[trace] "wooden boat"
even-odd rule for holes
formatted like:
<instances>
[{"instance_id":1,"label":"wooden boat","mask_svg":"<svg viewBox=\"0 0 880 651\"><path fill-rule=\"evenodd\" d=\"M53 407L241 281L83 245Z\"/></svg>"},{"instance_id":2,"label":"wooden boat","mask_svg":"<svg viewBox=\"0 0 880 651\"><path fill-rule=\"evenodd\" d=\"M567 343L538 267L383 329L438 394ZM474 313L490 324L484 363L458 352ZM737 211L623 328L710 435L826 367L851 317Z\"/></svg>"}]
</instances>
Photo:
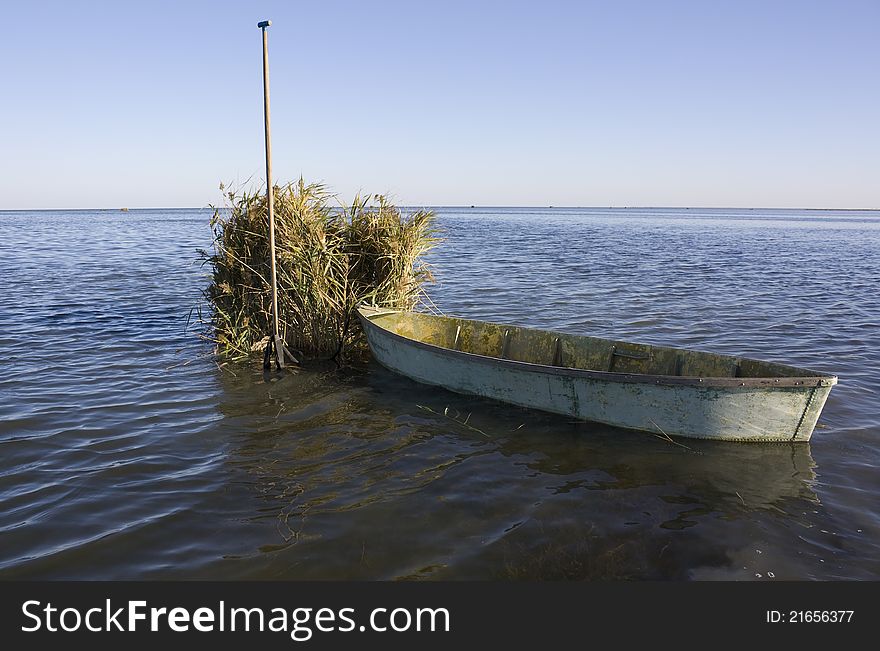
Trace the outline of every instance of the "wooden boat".
<instances>
[{"instance_id":1,"label":"wooden boat","mask_svg":"<svg viewBox=\"0 0 880 651\"><path fill-rule=\"evenodd\" d=\"M837 376L770 362L690 350L617 341L463 319L361 306L358 314L373 355L383 366L417 381L522 406L631 429L672 436L733 441L808 441Z\"/></svg>"}]
</instances>

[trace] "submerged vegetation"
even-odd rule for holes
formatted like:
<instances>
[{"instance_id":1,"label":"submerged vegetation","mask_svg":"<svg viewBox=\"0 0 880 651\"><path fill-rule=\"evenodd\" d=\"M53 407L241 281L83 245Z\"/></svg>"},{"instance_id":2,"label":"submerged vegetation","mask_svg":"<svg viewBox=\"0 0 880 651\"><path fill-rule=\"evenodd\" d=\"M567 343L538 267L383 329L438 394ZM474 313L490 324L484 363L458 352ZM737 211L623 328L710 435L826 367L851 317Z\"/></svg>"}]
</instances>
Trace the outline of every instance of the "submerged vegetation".
<instances>
[{"instance_id":1,"label":"submerged vegetation","mask_svg":"<svg viewBox=\"0 0 880 651\"><path fill-rule=\"evenodd\" d=\"M274 205L280 332L288 347L306 358L335 358L348 356L363 346L363 337L354 311L360 301L392 308L412 309L425 299L424 286L434 279L421 257L437 243L433 212L424 210L406 214L381 195L358 197L348 206L335 205L334 196L321 184L300 181L274 187ZM271 325L271 280L268 232L267 196L264 190L226 191L224 207L215 207L211 223L214 234L213 251L202 254L211 269L211 283L204 292L212 308L209 335L221 356L237 360L264 348Z\"/></svg>"}]
</instances>

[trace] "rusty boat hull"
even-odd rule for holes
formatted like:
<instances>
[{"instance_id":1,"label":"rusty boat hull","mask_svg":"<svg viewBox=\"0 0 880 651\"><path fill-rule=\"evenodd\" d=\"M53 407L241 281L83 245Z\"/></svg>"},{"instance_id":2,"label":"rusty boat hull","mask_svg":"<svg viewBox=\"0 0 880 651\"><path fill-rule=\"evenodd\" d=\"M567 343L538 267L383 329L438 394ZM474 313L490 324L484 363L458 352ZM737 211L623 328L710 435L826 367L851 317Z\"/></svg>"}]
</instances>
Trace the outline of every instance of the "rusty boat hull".
<instances>
[{"instance_id":1,"label":"rusty boat hull","mask_svg":"<svg viewBox=\"0 0 880 651\"><path fill-rule=\"evenodd\" d=\"M750 442L808 441L837 377L797 367L746 358L690 350L582 336L448 317L362 306L357 311L372 354L381 365L418 382L589 421L668 436Z\"/></svg>"}]
</instances>

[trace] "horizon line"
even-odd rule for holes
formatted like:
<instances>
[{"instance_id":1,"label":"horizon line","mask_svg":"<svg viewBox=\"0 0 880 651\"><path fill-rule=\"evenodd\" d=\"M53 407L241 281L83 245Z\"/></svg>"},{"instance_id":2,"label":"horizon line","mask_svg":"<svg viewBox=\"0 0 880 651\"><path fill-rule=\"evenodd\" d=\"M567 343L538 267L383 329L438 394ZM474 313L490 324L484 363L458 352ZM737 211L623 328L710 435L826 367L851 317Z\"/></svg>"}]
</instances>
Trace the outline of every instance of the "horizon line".
<instances>
[{"instance_id":1,"label":"horizon line","mask_svg":"<svg viewBox=\"0 0 880 651\"><path fill-rule=\"evenodd\" d=\"M543 209L569 209L642 210L646 209L679 210L788 210L811 211L861 212L880 212L880 207L872 208L844 208L822 207L784 206L694 206L672 205L564 205L532 204L526 205L454 204L402 203L398 207L409 208L432 208L479 209L502 208ZM0 208L0 213L11 212L38 212L65 211L69 212L102 211L124 212L133 211L180 210L212 210L216 208L209 205L198 206L98 207L66 208L16 208L10 209Z\"/></svg>"}]
</instances>

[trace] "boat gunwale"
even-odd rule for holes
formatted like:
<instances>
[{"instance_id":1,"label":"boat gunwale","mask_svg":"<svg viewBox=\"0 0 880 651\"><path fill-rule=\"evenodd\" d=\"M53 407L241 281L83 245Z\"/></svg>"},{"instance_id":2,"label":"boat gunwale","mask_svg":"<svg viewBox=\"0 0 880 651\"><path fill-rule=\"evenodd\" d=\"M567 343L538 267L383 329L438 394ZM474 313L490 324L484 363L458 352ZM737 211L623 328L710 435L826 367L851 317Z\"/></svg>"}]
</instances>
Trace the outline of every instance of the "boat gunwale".
<instances>
[{"instance_id":1,"label":"boat gunwale","mask_svg":"<svg viewBox=\"0 0 880 651\"><path fill-rule=\"evenodd\" d=\"M766 388L807 388L830 387L837 384L838 376L819 373L810 376L745 378L741 377L711 377L656 375L614 372L547 365L495 357L447 348L401 335L377 323L373 319L385 315L405 312L400 310L387 310L368 315L358 307L358 317L394 340L452 358L459 358L484 364L513 368L528 372L612 382L733 389ZM531 329L552 334L566 334L537 329ZM799 367L790 367L804 371L813 372ZM679 350L691 350L673 347Z\"/></svg>"}]
</instances>

